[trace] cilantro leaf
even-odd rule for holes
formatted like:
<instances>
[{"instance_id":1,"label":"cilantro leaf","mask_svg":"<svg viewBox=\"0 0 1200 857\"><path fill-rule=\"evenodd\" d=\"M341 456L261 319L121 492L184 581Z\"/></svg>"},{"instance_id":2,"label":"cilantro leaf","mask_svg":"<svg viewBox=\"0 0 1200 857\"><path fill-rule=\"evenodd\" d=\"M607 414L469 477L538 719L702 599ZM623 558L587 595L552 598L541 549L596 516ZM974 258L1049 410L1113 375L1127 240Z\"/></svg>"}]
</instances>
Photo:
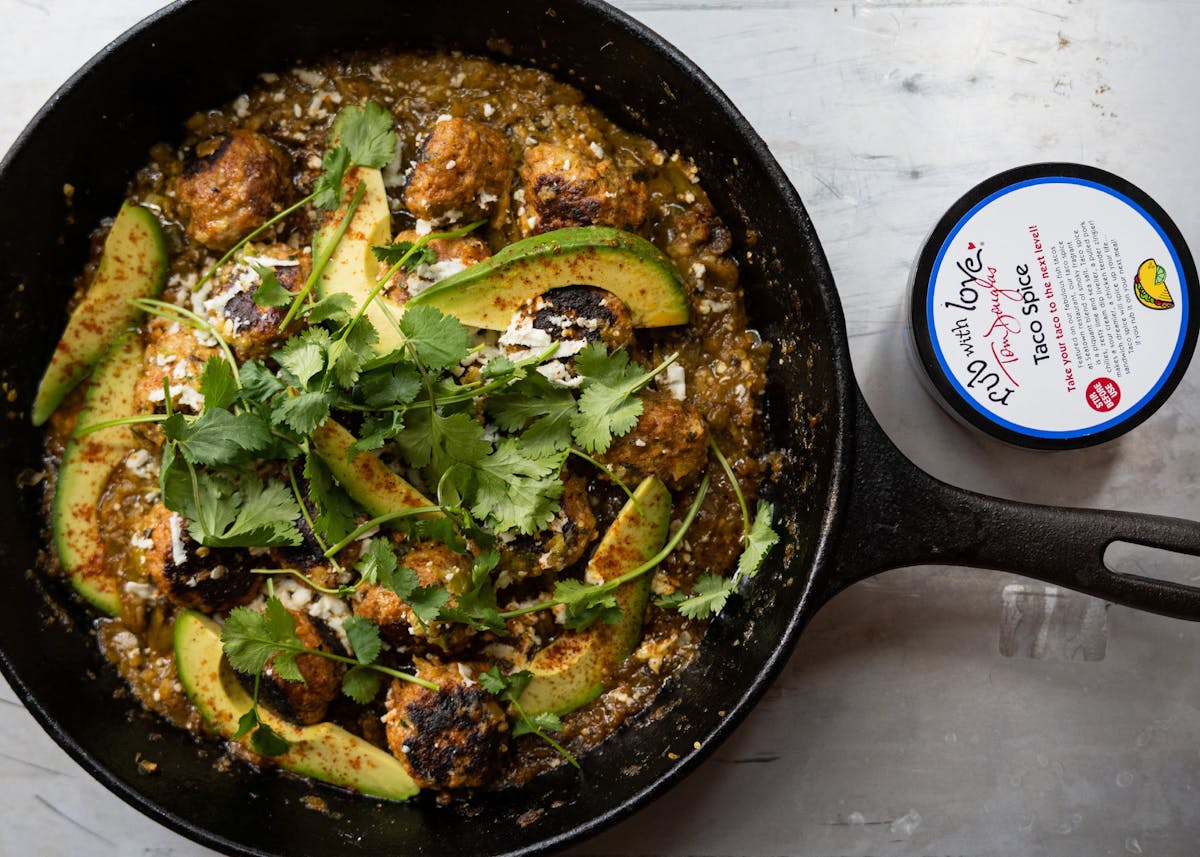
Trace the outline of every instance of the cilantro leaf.
<instances>
[{"instance_id":1,"label":"cilantro leaf","mask_svg":"<svg viewBox=\"0 0 1200 857\"><path fill-rule=\"evenodd\" d=\"M287 681L305 684L305 680L299 669L296 659L296 653L281 651L274 656L269 667L275 674Z\"/></svg>"},{"instance_id":2,"label":"cilantro leaf","mask_svg":"<svg viewBox=\"0 0 1200 857\"><path fill-rule=\"evenodd\" d=\"M378 332L366 318L362 318L354 327L349 330L345 338L336 342L331 350L331 367L339 385L345 388L351 388L356 384L362 369L375 355L374 346L379 340Z\"/></svg>"},{"instance_id":3,"label":"cilantro leaf","mask_svg":"<svg viewBox=\"0 0 1200 857\"><path fill-rule=\"evenodd\" d=\"M736 575L737 579L754 577L766 556L779 540L779 534L771 527L774 513L773 505L759 499L753 524L746 538L746 547L738 561Z\"/></svg>"},{"instance_id":4,"label":"cilantro leaf","mask_svg":"<svg viewBox=\"0 0 1200 857\"><path fill-rule=\"evenodd\" d=\"M620 436L630 431L636 424L643 410L643 404L636 394L649 383L661 368L646 372L630 362L628 353L621 348L609 355L602 343L591 343L576 355L576 370L583 378L578 406L580 411L572 417L571 425L575 441L587 452L605 452L615 436Z\"/></svg>"},{"instance_id":5,"label":"cilantro leaf","mask_svg":"<svg viewBox=\"0 0 1200 857\"><path fill-rule=\"evenodd\" d=\"M554 600L566 605L567 611L566 625L573 630L583 630L598 620L611 625L620 620L622 614L613 594L601 586L588 584L578 580L568 578L558 581L555 585L553 593Z\"/></svg>"},{"instance_id":6,"label":"cilantro leaf","mask_svg":"<svg viewBox=\"0 0 1200 857\"><path fill-rule=\"evenodd\" d=\"M448 603L451 593L436 584L414 588L406 598L406 602L420 621L428 625L438 620L441 616L441 609Z\"/></svg>"},{"instance_id":7,"label":"cilantro leaf","mask_svg":"<svg viewBox=\"0 0 1200 857\"><path fill-rule=\"evenodd\" d=\"M364 106L349 106L341 110L335 118L330 134L330 140L338 146L344 146L352 163L358 166L380 169L389 164L396 155L397 138L393 128L395 123L392 114L374 101L368 101Z\"/></svg>"},{"instance_id":8,"label":"cilantro leaf","mask_svg":"<svg viewBox=\"0 0 1200 857\"><path fill-rule=\"evenodd\" d=\"M276 425L285 425L301 435L311 434L329 415L334 396L328 392L304 392L295 396L285 397L277 404L271 418Z\"/></svg>"},{"instance_id":9,"label":"cilantro leaf","mask_svg":"<svg viewBox=\"0 0 1200 857\"><path fill-rule=\"evenodd\" d=\"M273 268L257 263L251 263L251 267L258 275L260 279L260 284L253 294L253 302L260 307L278 307L289 306L294 298L293 294L285 288L279 280Z\"/></svg>"},{"instance_id":10,"label":"cilantro leaf","mask_svg":"<svg viewBox=\"0 0 1200 857\"><path fill-rule=\"evenodd\" d=\"M523 431L522 440L528 449L537 452L568 449L572 442L571 422L577 411L576 401L570 389L551 382L539 373L533 373L507 386L503 392L490 395L485 403L488 413L502 430L509 432ZM488 367L497 361L489 361Z\"/></svg>"},{"instance_id":11,"label":"cilantro leaf","mask_svg":"<svg viewBox=\"0 0 1200 857\"><path fill-rule=\"evenodd\" d=\"M405 256L417 246L415 242L402 241L384 246L372 246L372 252L376 259L390 267L404 260L403 268L408 271L414 271L423 264L432 264L437 262L439 257L437 251L427 244L422 245L405 260Z\"/></svg>"},{"instance_id":12,"label":"cilantro leaf","mask_svg":"<svg viewBox=\"0 0 1200 857\"><path fill-rule=\"evenodd\" d=\"M540 736L543 732L558 732L562 730L561 718L553 712L540 712L532 715L526 715L513 724L512 733L513 738L528 734L535 734Z\"/></svg>"},{"instance_id":13,"label":"cilantro leaf","mask_svg":"<svg viewBox=\"0 0 1200 857\"><path fill-rule=\"evenodd\" d=\"M462 323L452 316L446 316L432 306L419 305L406 307L404 314L399 318L399 326L408 346L414 350L418 359L428 370L440 370L456 364L466 358L471 347L469 331Z\"/></svg>"},{"instance_id":14,"label":"cilantro leaf","mask_svg":"<svg viewBox=\"0 0 1200 857\"><path fill-rule=\"evenodd\" d=\"M303 473L308 483L308 497L317 510L312 522L318 533L329 542L338 543L355 528L356 506L343 489L336 484L326 464L315 454L310 451L306 455Z\"/></svg>"},{"instance_id":15,"label":"cilantro leaf","mask_svg":"<svg viewBox=\"0 0 1200 857\"><path fill-rule=\"evenodd\" d=\"M295 631L295 620L277 597L267 599L265 611L260 613L247 607L236 607L230 612L222 629L221 639L225 655L234 669L247 674L259 674L265 669L269 660L277 653L289 646L303 647Z\"/></svg>"},{"instance_id":16,"label":"cilantro leaf","mask_svg":"<svg viewBox=\"0 0 1200 857\"><path fill-rule=\"evenodd\" d=\"M307 317L311 325L326 322L340 326L349 322L355 309L354 300L350 295L344 292L336 292L312 304Z\"/></svg>"},{"instance_id":17,"label":"cilantro leaf","mask_svg":"<svg viewBox=\"0 0 1200 857\"><path fill-rule=\"evenodd\" d=\"M567 453L551 448L548 452L531 450L517 438L505 438L499 442L493 452L471 466L475 474L475 488L471 510L474 517L492 522L496 531L515 529L529 535L542 528L554 517L564 486L559 475Z\"/></svg>"},{"instance_id":18,"label":"cilantro leaf","mask_svg":"<svg viewBox=\"0 0 1200 857\"><path fill-rule=\"evenodd\" d=\"M231 737L231 740L235 741L239 740L260 724L256 707L250 707L239 719L237 728L235 732Z\"/></svg>"},{"instance_id":19,"label":"cilantro leaf","mask_svg":"<svg viewBox=\"0 0 1200 857\"><path fill-rule=\"evenodd\" d=\"M325 359L332 342L329 332L319 327L310 327L299 335L289 338L283 347L271 355L284 371L288 373L297 388L306 388L311 380L325 369Z\"/></svg>"},{"instance_id":20,"label":"cilantro leaf","mask_svg":"<svg viewBox=\"0 0 1200 857\"><path fill-rule=\"evenodd\" d=\"M378 626L373 622L361 616L354 615L349 617L344 621L343 626L349 640L356 659L362 664L369 664L374 662L379 656L382 644Z\"/></svg>"},{"instance_id":21,"label":"cilantro leaf","mask_svg":"<svg viewBox=\"0 0 1200 857\"><path fill-rule=\"evenodd\" d=\"M371 540L354 567L363 581L369 584L382 584L397 571L397 563L394 551L386 538L376 538ZM404 597L400 590L394 589L400 597ZM416 586L414 573L414 586Z\"/></svg>"},{"instance_id":22,"label":"cilantro leaf","mask_svg":"<svg viewBox=\"0 0 1200 857\"><path fill-rule=\"evenodd\" d=\"M215 466L234 465L244 460L246 454L262 452L272 443L269 429L259 415L249 412L234 414L224 409L210 409L191 421L177 412L161 423L165 437L174 443L178 450L189 463Z\"/></svg>"},{"instance_id":23,"label":"cilantro leaf","mask_svg":"<svg viewBox=\"0 0 1200 857\"><path fill-rule=\"evenodd\" d=\"M701 576L695 583L691 594L677 593L658 599L659 606L676 609L688 619L701 619L710 617L720 612L724 607L735 586L735 578L726 578L710 573Z\"/></svg>"},{"instance_id":24,"label":"cilantro leaf","mask_svg":"<svg viewBox=\"0 0 1200 857\"><path fill-rule=\"evenodd\" d=\"M350 165L350 153L345 146L337 145L325 151L322 161L322 171L314 185L314 204L321 209L329 211L336 210L341 204L342 187L346 171Z\"/></svg>"},{"instance_id":25,"label":"cilantro leaf","mask_svg":"<svg viewBox=\"0 0 1200 857\"><path fill-rule=\"evenodd\" d=\"M190 518L189 535L198 542L209 547L240 547L297 546L303 541L295 522L301 517L299 507L289 487L278 480L263 481L252 474L244 474L235 482L207 473L196 473L196 482L200 495L200 508L183 511Z\"/></svg>"},{"instance_id":26,"label":"cilantro leaf","mask_svg":"<svg viewBox=\"0 0 1200 857\"><path fill-rule=\"evenodd\" d=\"M363 404L372 409L383 409L399 404L407 404L413 401L421 389L421 378L417 369L409 363L397 363L367 371L361 374L355 389Z\"/></svg>"},{"instance_id":27,"label":"cilantro leaf","mask_svg":"<svg viewBox=\"0 0 1200 857\"><path fill-rule=\"evenodd\" d=\"M237 399L238 387L229 363L223 357L213 356L206 361L199 380L198 389L204 399L205 410L216 409L226 409Z\"/></svg>"},{"instance_id":28,"label":"cilantro leaf","mask_svg":"<svg viewBox=\"0 0 1200 857\"><path fill-rule=\"evenodd\" d=\"M282 736L266 723L259 720L257 726L250 736L251 747L254 751L265 756L277 756L287 752L291 745L289 741Z\"/></svg>"},{"instance_id":29,"label":"cilantro leaf","mask_svg":"<svg viewBox=\"0 0 1200 857\"><path fill-rule=\"evenodd\" d=\"M266 403L275 395L283 390L284 386L266 366L261 360L251 359L242 364L239 371L242 384L242 394L251 401L259 403Z\"/></svg>"},{"instance_id":30,"label":"cilantro leaf","mask_svg":"<svg viewBox=\"0 0 1200 857\"><path fill-rule=\"evenodd\" d=\"M364 666L355 666L346 672L342 681L342 693L361 704L368 704L378 695L382 682L381 674Z\"/></svg>"},{"instance_id":31,"label":"cilantro leaf","mask_svg":"<svg viewBox=\"0 0 1200 857\"><path fill-rule=\"evenodd\" d=\"M454 465L479 461L491 451L491 446L483 437L483 426L467 413L457 413L446 416L431 408L420 408L408 412L404 430L395 439L403 454L414 467L429 468L437 479Z\"/></svg>"}]
</instances>

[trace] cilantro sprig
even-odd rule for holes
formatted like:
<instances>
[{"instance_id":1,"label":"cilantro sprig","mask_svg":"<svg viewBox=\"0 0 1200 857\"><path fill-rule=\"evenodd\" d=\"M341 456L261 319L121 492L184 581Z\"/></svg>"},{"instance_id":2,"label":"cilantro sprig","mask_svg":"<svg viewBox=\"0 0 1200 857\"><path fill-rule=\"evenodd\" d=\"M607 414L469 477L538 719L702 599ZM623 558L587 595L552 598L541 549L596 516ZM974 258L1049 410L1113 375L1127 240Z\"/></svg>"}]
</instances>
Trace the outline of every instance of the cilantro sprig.
<instances>
[{"instance_id":1,"label":"cilantro sprig","mask_svg":"<svg viewBox=\"0 0 1200 857\"><path fill-rule=\"evenodd\" d=\"M548 733L563 731L561 718L553 712L541 712L530 715L520 705L519 699L534 677L528 670L520 670L505 674L501 673L497 665L477 676L480 684L500 701L508 703L518 718L512 729L513 738L528 734L535 735L548 744L576 769L581 769L578 760Z\"/></svg>"}]
</instances>

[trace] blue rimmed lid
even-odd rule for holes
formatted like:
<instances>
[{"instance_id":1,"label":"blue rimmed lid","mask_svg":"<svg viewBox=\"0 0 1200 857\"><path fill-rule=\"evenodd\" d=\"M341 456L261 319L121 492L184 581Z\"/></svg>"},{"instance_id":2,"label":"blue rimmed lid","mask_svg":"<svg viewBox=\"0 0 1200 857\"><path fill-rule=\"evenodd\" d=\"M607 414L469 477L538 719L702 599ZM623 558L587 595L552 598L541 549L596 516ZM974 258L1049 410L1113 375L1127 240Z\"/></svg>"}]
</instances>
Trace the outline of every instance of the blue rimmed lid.
<instances>
[{"instance_id":1,"label":"blue rimmed lid","mask_svg":"<svg viewBox=\"0 0 1200 857\"><path fill-rule=\"evenodd\" d=\"M911 343L932 390L951 413L991 435L1016 445L1044 449L1066 449L1098 444L1126 432L1150 416L1178 385L1195 347L1200 320L1196 305L1200 295L1194 262L1175 224L1149 196L1127 181L1099 169L1075 164L1045 163L1011 169L978 185L957 202L937 225L920 254L910 288Z\"/></svg>"}]
</instances>

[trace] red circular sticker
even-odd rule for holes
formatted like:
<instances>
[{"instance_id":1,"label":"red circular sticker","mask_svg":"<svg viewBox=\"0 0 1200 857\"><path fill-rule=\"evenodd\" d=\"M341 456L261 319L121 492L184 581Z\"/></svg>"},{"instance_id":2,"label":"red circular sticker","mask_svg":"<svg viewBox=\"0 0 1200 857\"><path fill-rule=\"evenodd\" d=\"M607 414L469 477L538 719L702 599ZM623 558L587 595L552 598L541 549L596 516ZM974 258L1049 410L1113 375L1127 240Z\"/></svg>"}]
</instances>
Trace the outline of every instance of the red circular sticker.
<instances>
[{"instance_id":1,"label":"red circular sticker","mask_svg":"<svg viewBox=\"0 0 1200 857\"><path fill-rule=\"evenodd\" d=\"M1121 396L1120 388L1114 380L1104 377L1099 377L1090 383L1085 391L1086 400L1090 407L1099 412L1106 412L1114 410L1119 404Z\"/></svg>"}]
</instances>

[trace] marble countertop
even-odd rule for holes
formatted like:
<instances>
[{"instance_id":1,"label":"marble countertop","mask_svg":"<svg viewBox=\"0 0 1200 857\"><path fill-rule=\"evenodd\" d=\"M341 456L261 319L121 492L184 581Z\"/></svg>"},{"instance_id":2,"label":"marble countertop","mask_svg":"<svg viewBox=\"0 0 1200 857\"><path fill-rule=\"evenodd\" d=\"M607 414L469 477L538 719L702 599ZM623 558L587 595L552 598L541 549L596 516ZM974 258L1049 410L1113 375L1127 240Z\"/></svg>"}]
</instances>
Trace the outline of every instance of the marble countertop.
<instances>
[{"instance_id":1,"label":"marble countertop","mask_svg":"<svg viewBox=\"0 0 1200 857\"><path fill-rule=\"evenodd\" d=\"M1200 88L1200 15L1190 3L1047 0L1043 2L807 2L803 0L623 0L618 4L675 43L717 81L767 141L803 197L828 255L845 309L855 369L869 403L889 435L918 465L953 484L1020 500L1200 517L1200 365L1193 366L1167 405L1129 436L1090 450L1052 454L1014 450L962 428L924 394L906 357L902 307L910 265L928 231L950 204L975 183L1007 167L1050 159L1089 163L1122 175L1154 196L1190 239L1200 232L1197 92ZM819 614L767 698L717 754L663 800L569 854L610 856L947 855L1106 855L1191 853L1200 837L1200 681L1194 668L1200 628L1064 593L1038 647L1001 629L1014 598L1044 599L1042 588L999 573L923 566L889 573L851 588ZM101 788L57 748L0 681L0 854L197 855L212 853L151 822ZM154 0L0 0L0 151L6 148L44 100L87 57L159 4ZM1113 554L1115 567L1183 580L1200 580L1200 562L1146 550ZM1072 643L1086 619L1093 644L1085 653Z\"/></svg>"}]
</instances>

